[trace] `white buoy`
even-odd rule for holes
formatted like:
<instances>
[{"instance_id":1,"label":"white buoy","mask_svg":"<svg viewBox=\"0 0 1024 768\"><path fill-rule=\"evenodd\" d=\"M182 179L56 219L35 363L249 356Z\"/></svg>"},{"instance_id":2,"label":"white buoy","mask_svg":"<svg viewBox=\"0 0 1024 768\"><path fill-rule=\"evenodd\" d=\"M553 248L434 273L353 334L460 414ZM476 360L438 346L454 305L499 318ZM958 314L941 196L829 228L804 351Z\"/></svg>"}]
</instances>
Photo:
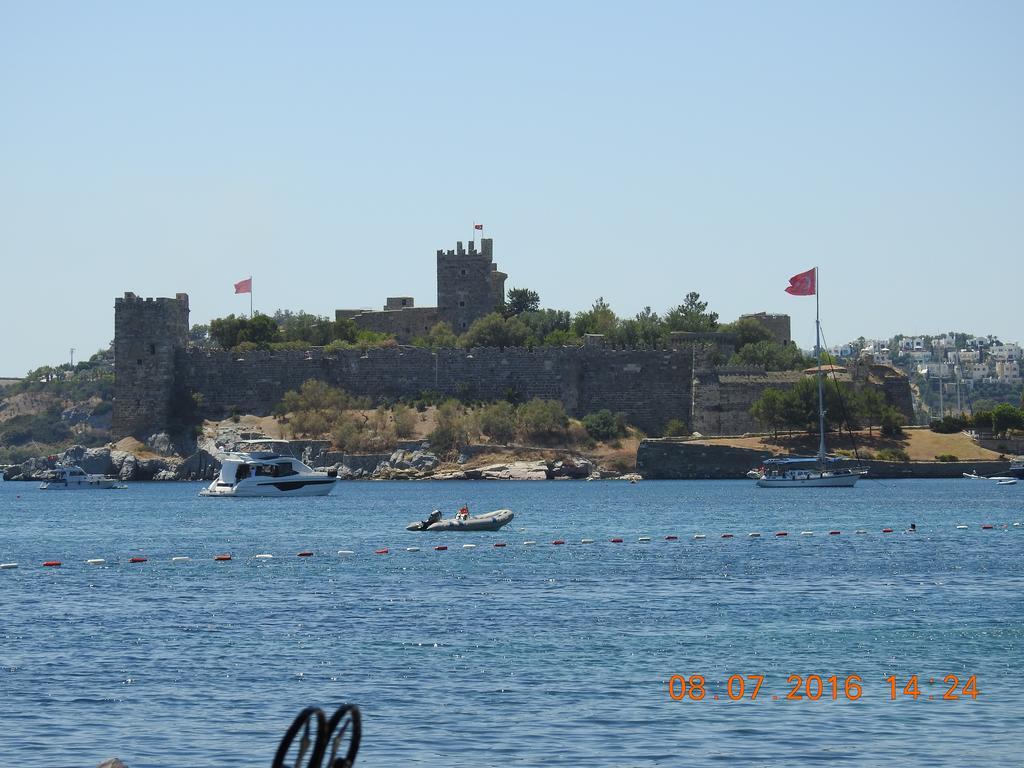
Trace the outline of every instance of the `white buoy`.
<instances>
[{"instance_id":1,"label":"white buoy","mask_svg":"<svg viewBox=\"0 0 1024 768\"><path fill-rule=\"evenodd\" d=\"M419 547L407 547L405 551L410 552L418 552L420 551Z\"/></svg>"},{"instance_id":2,"label":"white buoy","mask_svg":"<svg viewBox=\"0 0 1024 768\"><path fill-rule=\"evenodd\" d=\"M761 532L750 532L749 534L748 532L748 537L753 538L759 537L761 536Z\"/></svg>"},{"instance_id":3,"label":"white buoy","mask_svg":"<svg viewBox=\"0 0 1024 768\"><path fill-rule=\"evenodd\" d=\"M85 562L90 565L102 565L106 563L105 559L99 558L92 559L87 559Z\"/></svg>"},{"instance_id":4,"label":"white buoy","mask_svg":"<svg viewBox=\"0 0 1024 768\"><path fill-rule=\"evenodd\" d=\"M337 551L337 554L343 556L353 555L354 551L352 550L342 549Z\"/></svg>"},{"instance_id":5,"label":"white buoy","mask_svg":"<svg viewBox=\"0 0 1024 768\"><path fill-rule=\"evenodd\" d=\"M190 560L190 557L186 556L175 556L171 558L171 562L185 562Z\"/></svg>"},{"instance_id":6,"label":"white buoy","mask_svg":"<svg viewBox=\"0 0 1024 768\"><path fill-rule=\"evenodd\" d=\"M863 529L858 529L853 533L858 534L867 534L867 530Z\"/></svg>"},{"instance_id":7,"label":"white buoy","mask_svg":"<svg viewBox=\"0 0 1024 768\"><path fill-rule=\"evenodd\" d=\"M593 544L595 540L588 538L583 538L585 539L581 539L581 544Z\"/></svg>"},{"instance_id":8,"label":"white buoy","mask_svg":"<svg viewBox=\"0 0 1024 768\"><path fill-rule=\"evenodd\" d=\"M273 559L273 555L269 553L261 553L254 555L254 559Z\"/></svg>"},{"instance_id":9,"label":"white buoy","mask_svg":"<svg viewBox=\"0 0 1024 768\"><path fill-rule=\"evenodd\" d=\"M14 569L18 567L18 562L10 562L8 563L0 563L0 569Z\"/></svg>"},{"instance_id":10,"label":"white buoy","mask_svg":"<svg viewBox=\"0 0 1024 768\"><path fill-rule=\"evenodd\" d=\"M800 534L802 536L813 536L815 532L808 530L804 530L806 531L801 531Z\"/></svg>"},{"instance_id":11,"label":"white buoy","mask_svg":"<svg viewBox=\"0 0 1024 768\"><path fill-rule=\"evenodd\" d=\"M463 544L462 547L464 549L472 549L476 548L476 544Z\"/></svg>"},{"instance_id":12,"label":"white buoy","mask_svg":"<svg viewBox=\"0 0 1024 768\"><path fill-rule=\"evenodd\" d=\"M702 540L706 539L706 535L704 534L695 534L693 537L694 540Z\"/></svg>"},{"instance_id":13,"label":"white buoy","mask_svg":"<svg viewBox=\"0 0 1024 768\"><path fill-rule=\"evenodd\" d=\"M956 529L961 530L965 530L969 527L966 525L961 525L955 525Z\"/></svg>"},{"instance_id":14,"label":"white buoy","mask_svg":"<svg viewBox=\"0 0 1024 768\"><path fill-rule=\"evenodd\" d=\"M638 542L647 542L651 541L651 537L649 536L641 536L639 537L638 538Z\"/></svg>"},{"instance_id":15,"label":"white buoy","mask_svg":"<svg viewBox=\"0 0 1024 768\"><path fill-rule=\"evenodd\" d=\"M534 545L537 543L535 540L527 540L523 542L524 547L525 546Z\"/></svg>"}]
</instances>

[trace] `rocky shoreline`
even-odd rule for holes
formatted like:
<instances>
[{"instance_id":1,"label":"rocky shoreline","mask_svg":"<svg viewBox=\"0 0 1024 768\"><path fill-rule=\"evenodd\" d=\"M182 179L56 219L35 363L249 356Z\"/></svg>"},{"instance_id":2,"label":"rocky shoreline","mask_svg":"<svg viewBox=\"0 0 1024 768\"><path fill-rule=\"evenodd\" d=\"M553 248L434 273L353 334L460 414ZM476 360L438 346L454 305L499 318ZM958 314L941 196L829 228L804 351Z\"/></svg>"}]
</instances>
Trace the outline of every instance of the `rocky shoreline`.
<instances>
[{"instance_id":1,"label":"rocky shoreline","mask_svg":"<svg viewBox=\"0 0 1024 768\"><path fill-rule=\"evenodd\" d=\"M303 461L319 470L336 472L339 480L545 480L610 478L639 479L639 476L604 470L591 460L571 453L556 459L514 460L473 466L473 451L462 453L456 462L443 462L423 444L408 445L386 454L348 454L325 451L326 445L319 441L295 441L294 451ZM146 441L146 451L119 450L115 445L92 448L74 446L57 455L33 458L4 470L3 475L5 481L41 481L47 472L62 464L78 466L87 473L113 477L121 481L209 481L218 475L224 453L236 448L236 441L205 440L188 456L182 457L174 452L169 441L158 435ZM168 455L156 455L157 450Z\"/></svg>"}]
</instances>

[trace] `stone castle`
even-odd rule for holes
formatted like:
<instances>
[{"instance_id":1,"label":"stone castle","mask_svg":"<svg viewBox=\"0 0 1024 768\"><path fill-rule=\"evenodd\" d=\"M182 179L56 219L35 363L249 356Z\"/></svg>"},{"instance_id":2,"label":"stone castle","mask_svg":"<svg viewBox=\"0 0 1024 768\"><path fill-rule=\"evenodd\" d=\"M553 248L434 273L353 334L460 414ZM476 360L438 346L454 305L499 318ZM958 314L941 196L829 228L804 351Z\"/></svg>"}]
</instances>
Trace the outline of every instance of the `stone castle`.
<instances>
[{"instance_id":1,"label":"stone castle","mask_svg":"<svg viewBox=\"0 0 1024 768\"><path fill-rule=\"evenodd\" d=\"M446 322L457 335L465 332L475 320L492 312L504 303L506 273L499 272L493 260L493 241L489 238L483 238L478 252L474 241L466 248L459 241L455 250L437 250L437 307L415 307L412 297L389 297L382 311L337 309L336 319L352 319L360 328L392 334L401 343L407 343L417 336L425 336L437 322Z\"/></svg>"},{"instance_id":2,"label":"stone castle","mask_svg":"<svg viewBox=\"0 0 1024 768\"><path fill-rule=\"evenodd\" d=\"M407 346L330 353L316 347L304 351L257 351L240 354L188 346L189 306L187 293L170 298L142 298L129 292L115 300L115 398L112 427L116 436L148 436L173 424L175 403L198 394L203 418L222 418L233 413L268 414L288 390L297 389L308 379L318 379L373 400L415 399L425 392L482 400L549 398L561 400L569 414L578 417L603 409L624 413L629 421L650 434L660 434L669 420L678 419L691 431L708 435L749 433L759 429L748 410L766 387L792 387L804 374L724 367L716 363L731 352L731 338L722 333L674 333L664 348L624 349L607 347L600 336L589 336L582 347L431 349ZM383 311L337 310L337 317L352 318L360 327L393 333L402 343L428 332L435 323L444 320L458 333L502 304L506 276L493 261L491 239L483 239L479 251L473 246L437 252L437 307L415 307L410 297L389 298ZM886 367L859 365L845 375L859 384L880 387L890 403L912 416L907 380ZM779 341L789 342L789 316L761 314L749 316L763 323Z\"/></svg>"}]
</instances>

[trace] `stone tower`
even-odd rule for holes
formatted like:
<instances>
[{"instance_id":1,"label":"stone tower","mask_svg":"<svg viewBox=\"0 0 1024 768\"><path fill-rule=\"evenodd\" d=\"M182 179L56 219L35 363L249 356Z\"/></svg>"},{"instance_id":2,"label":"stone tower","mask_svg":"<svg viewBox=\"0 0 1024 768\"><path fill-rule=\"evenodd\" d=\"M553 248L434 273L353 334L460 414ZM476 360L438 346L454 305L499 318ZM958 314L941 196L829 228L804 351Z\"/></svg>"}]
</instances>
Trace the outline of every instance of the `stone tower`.
<instances>
[{"instance_id":1,"label":"stone tower","mask_svg":"<svg viewBox=\"0 0 1024 768\"><path fill-rule=\"evenodd\" d=\"M438 319L447 322L456 334L464 333L473 322L503 306L504 300L506 274L499 271L492 257L493 240L485 237L480 244L480 250L471 242L467 251L460 240L455 250L437 250L437 297Z\"/></svg>"},{"instance_id":2,"label":"stone tower","mask_svg":"<svg viewBox=\"0 0 1024 768\"><path fill-rule=\"evenodd\" d=\"M112 430L116 439L132 434L143 438L169 424L175 384L175 354L186 347L189 324L189 302L187 294L179 293L173 298L141 298L127 291L122 298L115 299L115 326L114 343L115 365L115 395Z\"/></svg>"}]
</instances>

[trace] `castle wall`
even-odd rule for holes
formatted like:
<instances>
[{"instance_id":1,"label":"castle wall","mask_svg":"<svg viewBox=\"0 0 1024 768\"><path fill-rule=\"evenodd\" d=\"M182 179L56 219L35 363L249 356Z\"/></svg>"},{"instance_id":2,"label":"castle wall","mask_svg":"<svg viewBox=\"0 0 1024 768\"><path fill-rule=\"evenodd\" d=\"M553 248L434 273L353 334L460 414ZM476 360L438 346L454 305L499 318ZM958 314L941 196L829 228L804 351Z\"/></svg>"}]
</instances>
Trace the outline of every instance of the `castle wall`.
<instances>
[{"instance_id":1,"label":"castle wall","mask_svg":"<svg viewBox=\"0 0 1024 768\"><path fill-rule=\"evenodd\" d=\"M357 314L350 317L359 328L394 335L399 343L407 344L417 337L426 336L439 319L438 308L430 307L410 308L378 311Z\"/></svg>"},{"instance_id":2,"label":"castle wall","mask_svg":"<svg viewBox=\"0 0 1024 768\"><path fill-rule=\"evenodd\" d=\"M644 350L586 350L578 348L437 350L404 347L388 349L348 350L325 356L320 348L302 352L254 352L239 356L224 352L180 350L177 360L180 379L201 396L208 417L223 417L234 411L268 414L289 389L298 389L306 379L319 379L358 395L378 399L416 398L426 391L470 399L497 400L513 395L524 400L536 397L561 400L570 414L580 416L605 408L626 414L629 420L648 432L659 433L670 418L686 419L689 412L690 356L689 352Z\"/></svg>"}]
</instances>

